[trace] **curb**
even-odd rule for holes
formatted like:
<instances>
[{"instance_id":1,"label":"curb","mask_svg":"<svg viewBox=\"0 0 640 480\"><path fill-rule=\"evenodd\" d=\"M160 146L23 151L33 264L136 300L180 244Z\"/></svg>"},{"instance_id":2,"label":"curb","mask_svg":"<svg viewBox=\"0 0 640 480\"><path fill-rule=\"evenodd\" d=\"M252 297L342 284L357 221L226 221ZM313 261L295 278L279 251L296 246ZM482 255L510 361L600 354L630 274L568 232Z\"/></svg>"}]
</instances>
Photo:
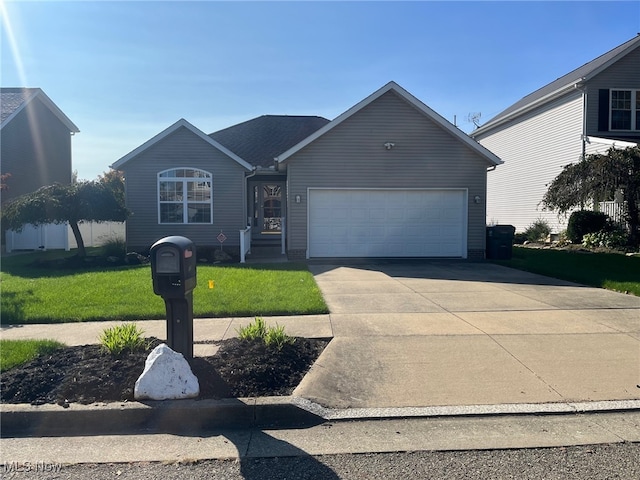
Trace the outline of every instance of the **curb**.
<instances>
[{"instance_id":1,"label":"curb","mask_svg":"<svg viewBox=\"0 0 640 480\"><path fill-rule=\"evenodd\" d=\"M327 421L414 418L453 417L517 415L552 415L590 413L599 413L633 411L640 411L640 400L620 400L580 402L534 403L510 404L462 405L448 406L406 407L334 409L327 408L301 397L293 397L292 402L301 408Z\"/></svg>"},{"instance_id":2,"label":"curb","mask_svg":"<svg viewBox=\"0 0 640 480\"><path fill-rule=\"evenodd\" d=\"M167 400L163 401L106 403L86 405L72 403L68 408L51 404L35 406L24 404L3 404L0 419L1 437L31 437L109 435L144 433L192 434L224 428L291 428L321 424L325 420L295 405L290 397L263 397L256 398L209 400Z\"/></svg>"},{"instance_id":3,"label":"curb","mask_svg":"<svg viewBox=\"0 0 640 480\"><path fill-rule=\"evenodd\" d=\"M89 405L72 404L67 408L51 404L36 406L25 404L3 404L0 419L1 437L47 437L117 435L140 433L162 433L193 436L199 433L219 429L275 428L287 429L309 427L331 421L381 420L387 419L519 415L546 415L640 411L640 400L548 403L544 404L516 404L348 409L329 409L304 398L288 396L211 400L179 400L93 404Z\"/></svg>"}]
</instances>

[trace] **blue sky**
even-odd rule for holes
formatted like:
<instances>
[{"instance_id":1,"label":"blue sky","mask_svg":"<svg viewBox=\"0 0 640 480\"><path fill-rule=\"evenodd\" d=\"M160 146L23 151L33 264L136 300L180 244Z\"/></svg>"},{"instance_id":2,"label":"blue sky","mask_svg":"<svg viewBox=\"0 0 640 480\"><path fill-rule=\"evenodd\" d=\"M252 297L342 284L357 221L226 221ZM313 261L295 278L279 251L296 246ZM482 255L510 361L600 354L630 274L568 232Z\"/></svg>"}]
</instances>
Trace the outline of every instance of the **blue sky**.
<instances>
[{"instance_id":1,"label":"blue sky","mask_svg":"<svg viewBox=\"0 0 640 480\"><path fill-rule=\"evenodd\" d=\"M80 178L93 179L123 156L182 117L207 133L265 114L318 115L333 119L392 79L449 120L467 132L474 126L466 120L470 112L482 112L482 123L527 94L635 36L640 30L640 1L606 2L298 2L44 1L0 1L3 16L0 72L2 87L26 86L42 88L81 130L73 139L73 164Z\"/></svg>"}]
</instances>

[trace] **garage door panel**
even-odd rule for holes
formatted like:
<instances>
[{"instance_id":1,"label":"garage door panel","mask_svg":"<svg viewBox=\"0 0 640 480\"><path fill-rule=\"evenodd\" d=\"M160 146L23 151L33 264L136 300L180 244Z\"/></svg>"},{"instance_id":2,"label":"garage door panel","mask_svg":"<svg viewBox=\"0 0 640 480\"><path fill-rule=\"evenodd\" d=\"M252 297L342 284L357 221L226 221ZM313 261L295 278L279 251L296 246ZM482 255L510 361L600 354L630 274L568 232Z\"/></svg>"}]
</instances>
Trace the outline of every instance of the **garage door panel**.
<instances>
[{"instance_id":1,"label":"garage door panel","mask_svg":"<svg viewBox=\"0 0 640 480\"><path fill-rule=\"evenodd\" d=\"M466 225L465 190L375 190L311 189L309 196L309 257L431 257L463 257L466 249Z\"/></svg>"}]
</instances>

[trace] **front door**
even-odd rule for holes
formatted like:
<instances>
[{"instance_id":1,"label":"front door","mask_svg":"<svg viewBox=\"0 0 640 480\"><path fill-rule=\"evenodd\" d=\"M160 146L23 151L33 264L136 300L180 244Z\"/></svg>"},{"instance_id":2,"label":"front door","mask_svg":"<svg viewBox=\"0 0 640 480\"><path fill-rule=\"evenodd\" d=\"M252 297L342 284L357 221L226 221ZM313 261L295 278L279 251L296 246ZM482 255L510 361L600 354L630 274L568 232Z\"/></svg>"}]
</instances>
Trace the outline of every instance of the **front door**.
<instances>
[{"instance_id":1,"label":"front door","mask_svg":"<svg viewBox=\"0 0 640 480\"><path fill-rule=\"evenodd\" d=\"M253 189L253 200L254 204L253 219L253 227L254 237L270 238L281 235L284 212L284 204L285 198L284 196L285 182L263 182L254 184Z\"/></svg>"}]
</instances>

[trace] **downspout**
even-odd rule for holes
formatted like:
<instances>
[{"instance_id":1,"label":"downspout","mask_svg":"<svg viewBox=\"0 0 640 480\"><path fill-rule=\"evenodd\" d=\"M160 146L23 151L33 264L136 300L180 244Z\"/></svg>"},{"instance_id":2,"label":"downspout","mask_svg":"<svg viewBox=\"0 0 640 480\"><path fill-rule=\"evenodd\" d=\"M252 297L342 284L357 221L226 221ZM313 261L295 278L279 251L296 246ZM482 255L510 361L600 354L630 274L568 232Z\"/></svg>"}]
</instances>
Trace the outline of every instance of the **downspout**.
<instances>
[{"instance_id":1,"label":"downspout","mask_svg":"<svg viewBox=\"0 0 640 480\"><path fill-rule=\"evenodd\" d=\"M248 188L248 179L256 175L257 173L257 167L253 166L252 172L245 176L244 192L243 201L243 210L245 213L246 222L246 226L250 225L248 212L247 208L248 204L247 194Z\"/></svg>"},{"instance_id":2,"label":"downspout","mask_svg":"<svg viewBox=\"0 0 640 480\"><path fill-rule=\"evenodd\" d=\"M575 83L575 88L580 90L582 93L582 123L581 146L581 154L580 159L581 161L586 159L586 145L588 140L587 131L587 87L580 82L584 81L584 76L579 83ZM594 200L593 203L594 210L599 210L599 203ZM584 205L581 205L580 209L584 209Z\"/></svg>"},{"instance_id":3,"label":"downspout","mask_svg":"<svg viewBox=\"0 0 640 480\"><path fill-rule=\"evenodd\" d=\"M581 160L586 158L587 129L587 87L582 84L583 78L580 83L576 83L575 88L580 89L582 93L582 124L581 147Z\"/></svg>"}]
</instances>

